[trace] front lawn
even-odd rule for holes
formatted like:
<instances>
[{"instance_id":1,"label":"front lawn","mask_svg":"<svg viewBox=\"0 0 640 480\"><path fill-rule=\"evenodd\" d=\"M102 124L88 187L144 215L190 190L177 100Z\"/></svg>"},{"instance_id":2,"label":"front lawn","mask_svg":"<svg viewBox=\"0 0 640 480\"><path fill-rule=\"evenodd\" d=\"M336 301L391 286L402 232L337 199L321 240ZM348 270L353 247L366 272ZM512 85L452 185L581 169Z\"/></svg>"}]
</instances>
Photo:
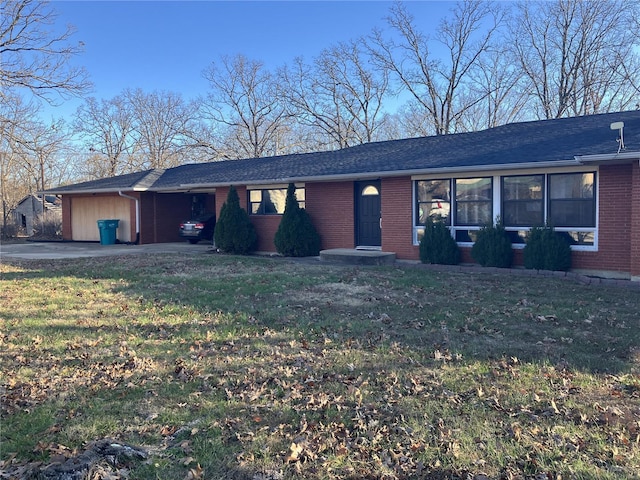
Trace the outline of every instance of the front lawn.
<instances>
[{"instance_id":1,"label":"front lawn","mask_svg":"<svg viewBox=\"0 0 640 480\"><path fill-rule=\"evenodd\" d=\"M478 273L447 273L416 267L349 267L274 259L203 254L199 255L145 255L57 261L4 261L0 268L0 478L30 474L79 456L93 442L105 439L144 449L148 456L101 463L102 478L168 479L229 478L270 479L410 479L640 479L640 293L631 289L585 285L565 279Z\"/></svg>"}]
</instances>

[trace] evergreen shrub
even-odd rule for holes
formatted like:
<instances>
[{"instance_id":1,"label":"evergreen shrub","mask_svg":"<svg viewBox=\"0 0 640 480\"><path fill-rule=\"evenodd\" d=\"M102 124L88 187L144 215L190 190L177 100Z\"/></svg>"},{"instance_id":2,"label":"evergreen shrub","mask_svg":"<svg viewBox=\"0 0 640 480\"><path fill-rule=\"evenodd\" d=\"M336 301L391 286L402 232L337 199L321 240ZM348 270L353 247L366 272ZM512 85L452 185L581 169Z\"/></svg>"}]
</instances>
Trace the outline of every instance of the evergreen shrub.
<instances>
[{"instance_id":1,"label":"evergreen shrub","mask_svg":"<svg viewBox=\"0 0 640 480\"><path fill-rule=\"evenodd\" d=\"M250 220L247 212L240 207L239 198L235 187L231 186L228 193L227 198L221 209L219 217L217 220L214 232L214 238L217 248L227 253L238 254L247 254L255 250L257 243L257 235L254 227Z\"/></svg>"},{"instance_id":2,"label":"evergreen shrub","mask_svg":"<svg viewBox=\"0 0 640 480\"><path fill-rule=\"evenodd\" d=\"M477 238L472 248L471 253L472 258L482 266L487 267L509 268L512 264L513 254L511 241L499 218L498 218L495 225L489 225L482 227L478 233Z\"/></svg>"},{"instance_id":3,"label":"evergreen shrub","mask_svg":"<svg viewBox=\"0 0 640 480\"><path fill-rule=\"evenodd\" d=\"M319 235L312 222L310 217L304 208L301 208L295 195L295 187L292 183L288 185L285 208L280 224L274 238L274 242L277 250L281 255L294 257L317 256L319 253L321 240Z\"/></svg>"},{"instance_id":4,"label":"evergreen shrub","mask_svg":"<svg viewBox=\"0 0 640 480\"><path fill-rule=\"evenodd\" d=\"M441 221L434 221L430 216L425 223L425 230L419 246L420 259L422 263L452 265L458 264L460 259L460 253L459 248L448 227Z\"/></svg>"},{"instance_id":5,"label":"evergreen shrub","mask_svg":"<svg viewBox=\"0 0 640 480\"><path fill-rule=\"evenodd\" d=\"M523 250L523 259L525 268L529 269L567 271L571 268L571 250L569 241L550 226L544 227L535 227L530 230L526 244Z\"/></svg>"}]
</instances>

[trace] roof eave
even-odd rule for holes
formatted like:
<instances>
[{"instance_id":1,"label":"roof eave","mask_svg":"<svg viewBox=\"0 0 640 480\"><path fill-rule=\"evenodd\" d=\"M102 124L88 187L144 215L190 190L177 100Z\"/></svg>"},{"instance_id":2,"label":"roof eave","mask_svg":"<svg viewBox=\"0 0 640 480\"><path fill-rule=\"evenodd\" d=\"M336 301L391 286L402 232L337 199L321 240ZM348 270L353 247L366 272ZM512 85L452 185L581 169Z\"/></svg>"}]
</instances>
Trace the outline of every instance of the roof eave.
<instances>
[{"instance_id":1,"label":"roof eave","mask_svg":"<svg viewBox=\"0 0 640 480\"><path fill-rule=\"evenodd\" d=\"M640 160L640 152L636 151L623 152L611 154L600 154L576 156L575 159L581 164L600 164L607 163L611 164L616 163L623 163L631 161Z\"/></svg>"},{"instance_id":2,"label":"roof eave","mask_svg":"<svg viewBox=\"0 0 640 480\"><path fill-rule=\"evenodd\" d=\"M130 192L137 192L152 191L152 189L146 188L139 188L128 186L129 187L112 188L90 189L92 188L81 189L51 189L43 191L35 192L41 194L61 195L80 194L100 194L107 193Z\"/></svg>"}]
</instances>

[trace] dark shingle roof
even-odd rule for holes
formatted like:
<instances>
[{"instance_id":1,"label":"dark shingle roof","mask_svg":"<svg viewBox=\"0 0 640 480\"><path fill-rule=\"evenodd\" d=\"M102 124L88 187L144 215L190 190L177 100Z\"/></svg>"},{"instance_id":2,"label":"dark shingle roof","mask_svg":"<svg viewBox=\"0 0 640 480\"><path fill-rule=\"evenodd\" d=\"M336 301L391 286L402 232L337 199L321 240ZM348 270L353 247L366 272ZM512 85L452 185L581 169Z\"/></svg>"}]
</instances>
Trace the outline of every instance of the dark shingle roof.
<instances>
[{"instance_id":1,"label":"dark shingle roof","mask_svg":"<svg viewBox=\"0 0 640 480\"><path fill-rule=\"evenodd\" d=\"M138 172L95 180L58 187L54 189L49 190L50 192L59 193L74 191L113 191L122 190L131 191L139 184L144 181L146 177L154 172L154 170L147 170Z\"/></svg>"},{"instance_id":2,"label":"dark shingle roof","mask_svg":"<svg viewBox=\"0 0 640 480\"><path fill-rule=\"evenodd\" d=\"M165 190L190 185L217 185L284 182L284 181L341 177L381 176L403 172L411 173L495 167L508 168L524 164L534 167L541 164L572 162L576 156L617 153L618 147L618 131L611 131L610 123L624 121L624 141L627 152L640 152L640 111L623 112L541 121L516 123L476 132L369 143L340 150L270 157L184 165L166 170L150 185L144 185L151 190ZM151 172L148 171L69 186L72 191L110 188L131 189ZM63 193L63 188L54 191Z\"/></svg>"}]
</instances>

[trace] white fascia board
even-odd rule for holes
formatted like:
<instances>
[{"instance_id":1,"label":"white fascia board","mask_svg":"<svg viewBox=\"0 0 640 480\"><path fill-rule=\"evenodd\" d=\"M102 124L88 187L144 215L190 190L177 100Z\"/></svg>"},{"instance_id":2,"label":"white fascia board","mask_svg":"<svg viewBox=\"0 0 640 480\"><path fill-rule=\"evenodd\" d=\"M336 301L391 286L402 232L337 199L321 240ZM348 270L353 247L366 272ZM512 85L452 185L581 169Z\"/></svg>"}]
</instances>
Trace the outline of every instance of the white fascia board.
<instances>
[{"instance_id":1,"label":"white fascia board","mask_svg":"<svg viewBox=\"0 0 640 480\"><path fill-rule=\"evenodd\" d=\"M486 173L506 171L529 170L533 170L538 171L553 168L555 169L580 166L580 164L574 160L566 160L562 161L542 162L537 162L510 164L488 165L469 167L443 168L423 170L416 172L411 172L412 177L421 177L437 175L467 174Z\"/></svg>"},{"instance_id":2,"label":"white fascia board","mask_svg":"<svg viewBox=\"0 0 640 480\"><path fill-rule=\"evenodd\" d=\"M640 152L635 151L633 152L625 152L610 154L600 154L588 155L576 156L575 158L578 162L582 164L587 163L614 163L620 161L632 161L640 159Z\"/></svg>"}]
</instances>

